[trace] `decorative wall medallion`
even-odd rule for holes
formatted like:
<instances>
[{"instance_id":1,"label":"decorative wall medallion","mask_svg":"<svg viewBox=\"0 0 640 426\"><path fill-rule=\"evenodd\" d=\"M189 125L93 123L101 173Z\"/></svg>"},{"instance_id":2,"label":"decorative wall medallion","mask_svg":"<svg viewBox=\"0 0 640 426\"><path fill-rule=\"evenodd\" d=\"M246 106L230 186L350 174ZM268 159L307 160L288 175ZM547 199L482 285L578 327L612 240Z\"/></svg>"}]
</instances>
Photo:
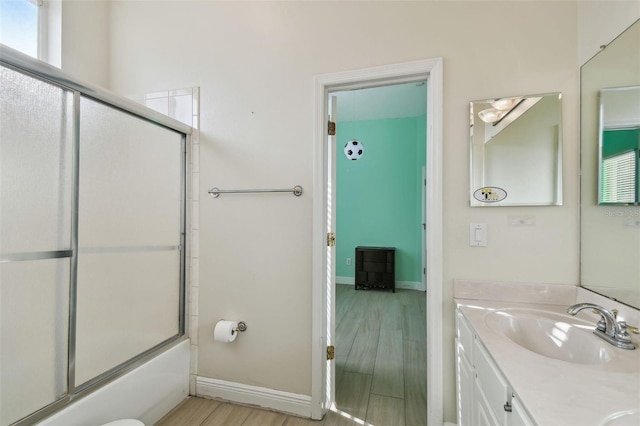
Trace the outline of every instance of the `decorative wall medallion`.
<instances>
[{"instance_id":1,"label":"decorative wall medallion","mask_svg":"<svg viewBox=\"0 0 640 426\"><path fill-rule=\"evenodd\" d=\"M476 190L473 195L475 199L481 202L486 203L494 203L502 201L507 197L507 192L503 189L496 187L484 187Z\"/></svg>"}]
</instances>

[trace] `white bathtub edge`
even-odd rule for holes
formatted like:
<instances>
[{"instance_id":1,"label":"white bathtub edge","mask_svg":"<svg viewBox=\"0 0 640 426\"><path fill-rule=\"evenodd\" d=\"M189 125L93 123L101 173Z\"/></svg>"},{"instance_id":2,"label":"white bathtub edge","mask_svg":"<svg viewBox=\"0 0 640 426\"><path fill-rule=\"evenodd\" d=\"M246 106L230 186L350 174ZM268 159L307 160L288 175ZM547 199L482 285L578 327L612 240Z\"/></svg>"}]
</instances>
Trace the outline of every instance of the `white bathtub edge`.
<instances>
[{"instance_id":1,"label":"white bathtub edge","mask_svg":"<svg viewBox=\"0 0 640 426\"><path fill-rule=\"evenodd\" d=\"M59 412L39 423L38 426L78 426L101 425L110 421L127 418L138 419L148 426L152 425L188 396L189 388L190 341L187 339L135 369L65 408Z\"/></svg>"}]
</instances>

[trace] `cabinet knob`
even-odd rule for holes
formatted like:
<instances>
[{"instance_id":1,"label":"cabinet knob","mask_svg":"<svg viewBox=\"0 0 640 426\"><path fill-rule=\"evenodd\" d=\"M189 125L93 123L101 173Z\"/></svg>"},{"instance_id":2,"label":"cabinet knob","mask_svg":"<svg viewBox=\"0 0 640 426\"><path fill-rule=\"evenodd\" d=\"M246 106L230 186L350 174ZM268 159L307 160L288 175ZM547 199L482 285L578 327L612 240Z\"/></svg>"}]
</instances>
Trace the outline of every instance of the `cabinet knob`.
<instances>
[{"instance_id":1,"label":"cabinet knob","mask_svg":"<svg viewBox=\"0 0 640 426\"><path fill-rule=\"evenodd\" d=\"M512 406L510 401L507 401L505 405L504 406L503 405L504 411L508 412L512 412Z\"/></svg>"}]
</instances>

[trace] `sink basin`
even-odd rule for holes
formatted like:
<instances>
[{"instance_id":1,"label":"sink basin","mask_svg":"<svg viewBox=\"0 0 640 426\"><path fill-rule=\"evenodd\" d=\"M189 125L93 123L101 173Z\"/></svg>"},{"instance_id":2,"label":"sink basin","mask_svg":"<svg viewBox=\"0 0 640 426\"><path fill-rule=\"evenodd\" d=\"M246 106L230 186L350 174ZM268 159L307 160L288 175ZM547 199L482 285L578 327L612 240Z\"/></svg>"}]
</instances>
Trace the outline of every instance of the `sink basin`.
<instances>
[{"instance_id":1,"label":"sink basin","mask_svg":"<svg viewBox=\"0 0 640 426\"><path fill-rule=\"evenodd\" d=\"M490 312L484 318L485 324L494 332L505 337L521 347L546 357L568 362L582 364L601 364L609 362L612 357L612 351L607 343L593 334L594 325L575 317L552 312L532 309L506 309Z\"/></svg>"},{"instance_id":2,"label":"sink basin","mask_svg":"<svg viewBox=\"0 0 640 426\"><path fill-rule=\"evenodd\" d=\"M640 410L629 410L612 414L605 419L601 426L636 426L640 424Z\"/></svg>"}]
</instances>

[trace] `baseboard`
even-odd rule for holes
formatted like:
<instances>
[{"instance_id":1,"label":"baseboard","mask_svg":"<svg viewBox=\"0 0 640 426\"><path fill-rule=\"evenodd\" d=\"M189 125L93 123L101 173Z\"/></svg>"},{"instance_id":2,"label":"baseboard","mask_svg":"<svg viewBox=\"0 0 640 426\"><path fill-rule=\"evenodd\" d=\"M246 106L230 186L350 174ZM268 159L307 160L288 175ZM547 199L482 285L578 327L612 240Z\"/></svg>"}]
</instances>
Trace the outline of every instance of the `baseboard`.
<instances>
[{"instance_id":1,"label":"baseboard","mask_svg":"<svg viewBox=\"0 0 640 426\"><path fill-rule=\"evenodd\" d=\"M355 285L355 278L353 277L336 276L336 284Z\"/></svg>"},{"instance_id":2,"label":"baseboard","mask_svg":"<svg viewBox=\"0 0 640 426\"><path fill-rule=\"evenodd\" d=\"M396 288L407 289L412 290L425 291L425 289L423 283L419 282L409 281L396 281Z\"/></svg>"},{"instance_id":3,"label":"baseboard","mask_svg":"<svg viewBox=\"0 0 640 426\"><path fill-rule=\"evenodd\" d=\"M423 283L419 282L409 281L396 281L396 288L423 291L427 290L424 287ZM355 285L355 279L352 277L336 276L336 284L351 285Z\"/></svg>"},{"instance_id":4,"label":"baseboard","mask_svg":"<svg viewBox=\"0 0 640 426\"><path fill-rule=\"evenodd\" d=\"M238 403L254 405L264 408L295 415L307 418L311 418L311 396L291 393L233 382L209 378L198 376L196 380L196 392L197 396L201 396L225 400Z\"/></svg>"}]
</instances>

